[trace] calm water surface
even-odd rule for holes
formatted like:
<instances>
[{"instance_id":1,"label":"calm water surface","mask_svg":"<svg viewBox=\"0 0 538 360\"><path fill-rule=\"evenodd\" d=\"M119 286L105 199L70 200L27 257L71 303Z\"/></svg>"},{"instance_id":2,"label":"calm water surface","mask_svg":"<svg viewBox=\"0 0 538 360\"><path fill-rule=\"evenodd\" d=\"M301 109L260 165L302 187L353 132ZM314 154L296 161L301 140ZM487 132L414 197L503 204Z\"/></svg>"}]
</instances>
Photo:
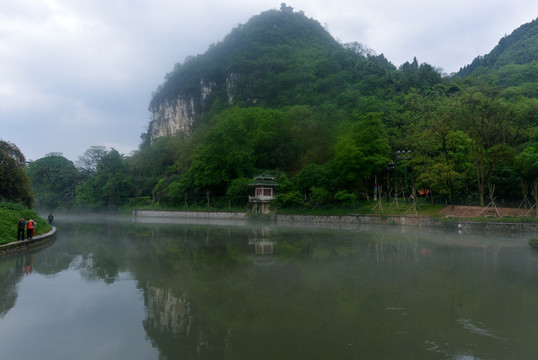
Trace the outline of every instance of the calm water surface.
<instances>
[{"instance_id":1,"label":"calm water surface","mask_svg":"<svg viewBox=\"0 0 538 360\"><path fill-rule=\"evenodd\" d=\"M533 234L462 234L431 229L420 231L398 227L368 227L330 228L247 223L134 223L129 219L77 219L57 216L57 239L50 245L30 254L0 259L0 359L145 359L473 359L536 359L538 354L538 254L528 249L527 240Z\"/></svg>"}]
</instances>

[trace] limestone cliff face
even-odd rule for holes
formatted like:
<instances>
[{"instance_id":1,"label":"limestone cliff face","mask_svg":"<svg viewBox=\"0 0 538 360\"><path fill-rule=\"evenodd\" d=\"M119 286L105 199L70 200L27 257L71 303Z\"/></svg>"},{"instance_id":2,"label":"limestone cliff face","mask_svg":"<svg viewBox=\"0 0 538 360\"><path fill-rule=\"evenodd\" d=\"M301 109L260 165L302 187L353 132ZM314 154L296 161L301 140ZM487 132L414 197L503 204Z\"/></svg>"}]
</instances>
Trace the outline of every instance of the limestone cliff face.
<instances>
[{"instance_id":1,"label":"limestone cliff face","mask_svg":"<svg viewBox=\"0 0 538 360\"><path fill-rule=\"evenodd\" d=\"M234 94L234 88L239 75L232 73L224 79L222 86L214 81L207 81L201 78L194 94L177 96L176 98L163 100L162 102L153 105L152 110L152 119L149 125L148 134L152 143L157 138L163 136L170 136L179 133L190 135L197 119L199 119L210 107L215 98L215 94L223 90L228 103L233 104Z\"/></svg>"},{"instance_id":2,"label":"limestone cliff face","mask_svg":"<svg viewBox=\"0 0 538 360\"><path fill-rule=\"evenodd\" d=\"M194 102L194 98L186 99L178 98L174 100L168 100L163 103L160 103L157 108L153 109L153 118L149 126L149 136L152 142L157 138L163 136L170 136L179 132L190 134L197 113Z\"/></svg>"}]
</instances>

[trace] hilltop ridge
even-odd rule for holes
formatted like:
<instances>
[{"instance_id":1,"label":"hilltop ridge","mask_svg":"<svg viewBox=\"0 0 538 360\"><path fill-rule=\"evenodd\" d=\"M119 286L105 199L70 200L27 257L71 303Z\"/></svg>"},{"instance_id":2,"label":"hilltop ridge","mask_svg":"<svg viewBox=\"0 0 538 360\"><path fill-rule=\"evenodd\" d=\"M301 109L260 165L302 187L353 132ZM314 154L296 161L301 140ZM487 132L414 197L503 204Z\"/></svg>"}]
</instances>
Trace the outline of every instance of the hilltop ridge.
<instances>
[{"instance_id":1,"label":"hilltop ridge","mask_svg":"<svg viewBox=\"0 0 538 360\"><path fill-rule=\"evenodd\" d=\"M478 56L469 64L460 69L457 75L461 77L467 76L482 71L497 69L503 66L510 65L523 65L538 61L538 18L531 22L522 25L516 29L509 35L505 36L499 40L498 44L487 54L483 56Z\"/></svg>"}]
</instances>

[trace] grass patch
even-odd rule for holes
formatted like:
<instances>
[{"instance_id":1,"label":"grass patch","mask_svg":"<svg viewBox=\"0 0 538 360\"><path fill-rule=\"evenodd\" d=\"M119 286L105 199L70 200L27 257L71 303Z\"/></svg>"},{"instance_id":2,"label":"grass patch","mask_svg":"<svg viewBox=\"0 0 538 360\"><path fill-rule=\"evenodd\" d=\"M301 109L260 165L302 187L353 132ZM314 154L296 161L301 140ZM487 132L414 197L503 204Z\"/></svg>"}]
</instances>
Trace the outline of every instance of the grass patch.
<instances>
[{"instance_id":1,"label":"grass patch","mask_svg":"<svg viewBox=\"0 0 538 360\"><path fill-rule=\"evenodd\" d=\"M28 209L21 205L12 203L0 202L0 244L6 244L17 240L17 224L22 216L27 221L30 217L36 221L36 235L44 234L51 230L52 228L45 219L39 217L37 213L33 210Z\"/></svg>"},{"instance_id":2,"label":"grass patch","mask_svg":"<svg viewBox=\"0 0 538 360\"><path fill-rule=\"evenodd\" d=\"M538 223L538 218L532 217L519 217L521 216L516 217L512 216L494 217L486 217L480 216L482 217L470 217L462 218L454 217L448 220L466 221L481 222L491 222L522 223Z\"/></svg>"}]
</instances>

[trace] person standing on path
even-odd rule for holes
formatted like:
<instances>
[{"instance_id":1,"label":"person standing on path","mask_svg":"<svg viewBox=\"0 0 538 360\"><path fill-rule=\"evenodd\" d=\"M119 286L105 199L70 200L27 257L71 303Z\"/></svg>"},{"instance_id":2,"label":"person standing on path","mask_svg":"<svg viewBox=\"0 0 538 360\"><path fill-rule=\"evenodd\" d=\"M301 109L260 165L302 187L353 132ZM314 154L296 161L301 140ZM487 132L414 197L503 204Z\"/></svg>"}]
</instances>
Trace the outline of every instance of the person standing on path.
<instances>
[{"instance_id":1,"label":"person standing on path","mask_svg":"<svg viewBox=\"0 0 538 360\"><path fill-rule=\"evenodd\" d=\"M32 239L33 235L34 227L34 221L30 218L26 225L27 225L27 239Z\"/></svg>"},{"instance_id":2,"label":"person standing on path","mask_svg":"<svg viewBox=\"0 0 538 360\"><path fill-rule=\"evenodd\" d=\"M26 222L22 216L20 220L18 223L18 229L17 236L17 240L25 240L25 236Z\"/></svg>"}]
</instances>

